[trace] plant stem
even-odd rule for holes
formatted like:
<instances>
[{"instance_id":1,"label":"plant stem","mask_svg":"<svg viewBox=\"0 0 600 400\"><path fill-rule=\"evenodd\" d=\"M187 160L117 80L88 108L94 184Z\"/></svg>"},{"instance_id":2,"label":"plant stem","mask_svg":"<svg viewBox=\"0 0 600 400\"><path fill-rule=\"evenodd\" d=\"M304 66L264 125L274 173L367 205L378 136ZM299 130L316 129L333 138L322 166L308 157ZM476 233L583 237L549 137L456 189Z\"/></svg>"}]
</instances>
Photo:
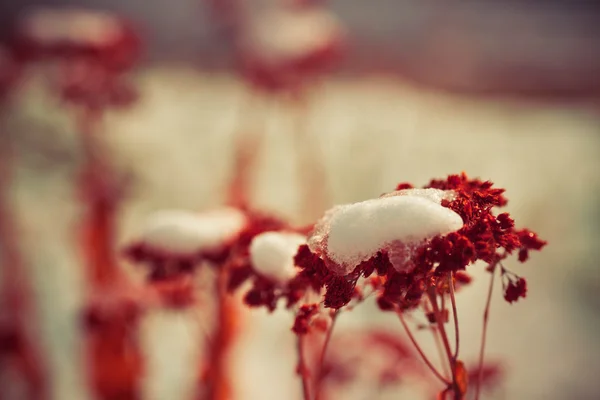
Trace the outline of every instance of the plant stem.
<instances>
[{"instance_id":1,"label":"plant stem","mask_svg":"<svg viewBox=\"0 0 600 400\"><path fill-rule=\"evenodd\" d=\"M0 130L0 267L2 274L0 293L3 307L0 311L0 336L9 343L14 342L12 346L4 346L0 351L0 361L5 362L11 362L11 368L18 369L27 384L27 391L30 399L49 399L48 388L48 377L44 357L28 328L35 317L31 287L27 277L25 261L19 248L17 222L9 205L10 182L12 173L12 144L9 137L4 137Z\"/></svg>"},{"instance_id":2,"label":"plant stem","mask_svg":"<svg viewBox=\"0 0 600 400\"><path fill-rule=\"evenodd\" d=\"M227 372L228 364L227 360L234 337L236 328L236 312L233 300L227 293L228 268L220 268L217 277L216 287L217 291L217 325L212 342L209 366L210 370L208 374L208 386L206 399L211 400L227 400L231 398L231 392Z\"/></svg>"},{"instance_id":3,"label":"plant stem","mask_svg":"<svg viewBox=\"0 0 600 400\"><path fill-rule=\"evenodd\" d=\"M490 307L496 268L498 261L496 261L491 267L491 275L486 302L483 318L483 324L481 344L479 356L478 373L478 377L475 395L475 400L479 400L480 393L481 389L481 384L483 376L483 370L484 354L486 342L487 331Z\"/></svg>"},{"instance_id":4,"label":"plant stem","mask_svg":"<svg viewBox=\"0 0 600 400\"><path fill-rule=\"evenodd\" d=\"M303 400L311 400L310 387L310 376L304 353L304 335L297 335L297 345L298 361L297 372L301 379L302 384L303 396Z\"/></svg>"},{"instance_id":5,"label":"plant stem","mask_svg":"<svg viewBox=\"0 0 600 400\"><path fill-rule=\"evenodd\" d=\"M90 279L93 287L112 284L118 275L115 261L113 257L114 252L113 245L113 240L115 236L115 218L117 203L114 191L115 187L108 181L113 175L109 170L98 149L98 127L101 117L101 111L85 107L81 112L79 120L79 127L85 160L80 183L86 209L82 235L89 268Z\"/></svg>"},{"instance_id":6,"label":"plant stem","mask_svg":"<svg viewBox=\"0 0 600 400\"><path fill-rule=\"evenodd\" d=\"M409 338L424 362L437 378L445 384L450 386L450 382L445 378L443 376L435 367L427 357L424 353L422 349L419 345L408 326L401 311L397 309L396 312L405 330L407 335Z\"/></svg>"},{"instance_id":7,"label":"plant stem","mask_svg":"<svg viewBox=\"0 0 600 400\"><path fill-rule=\"evenodd\" d=\"M434 311L435 317L444 348L450 365L452 378L451 387L455 400L459 400L463 399L464 395L459 389L459 384L457 380L457 376L456 365L457 365L456 358L451 350L449 340L445 330L444 323L437 301L437 297L436 288L432 286L429 288L427 293Z\"/></svg>"},{"instance_id":8,"label":"plant stem","mask_svg":"<svg viewBox=\"0 0 600 400\"><path fill-rule=\"evenodd\" d=\"M455 297L455 290L454 285L453 272L449 277L449 287L453 317L455 329L455 345L454 358L456 359L458 356L460 344L459 329L457 310L456 302Z\"/></svg>"},{"instance_id":9,"label":"plant stem","mask_svg":"<svg viewBox=\"0 0 600 400\"><path fill-rule=\"evenodd\" d=\"M336 309L333 313L331 318L332 318L331 324L328 329L326 333L325 339L321 351L319 359L317 380L318 384L317 384L315 396L316 400L320 399L321 390L321 386L323 375L323 369L326 355L327 351L332 335L339 312L339 309Z\"/></svg>"},{"instance_id":10,"label":"plant stem","mask_svg":"<svg viewBox=\"0 0 600 400\"><path fill-rule=\"evenodd\" d=\"M452 370L453 381L455 377L454 367L455 360L452 352L450 346L448 337L445 330L444 323L439 307L437 303L437 295L435 292L435 288L429 289L428 295L435 314L436 321L438 328L446 354Z\"/></svg>"},{"instance_id":11,"label":"plant stem","mask_svg":"<svg viewBox=\"0 0 600 400\"><path fill-rule=\"evenodd\" d=\"M445 356L440 337L438 330L436 326L431 326L430 329L433 335L436 347L440 361L443 371L446 376L450 375L448 369L447 363L445 361Z\"/></svg>"}]
</instances>

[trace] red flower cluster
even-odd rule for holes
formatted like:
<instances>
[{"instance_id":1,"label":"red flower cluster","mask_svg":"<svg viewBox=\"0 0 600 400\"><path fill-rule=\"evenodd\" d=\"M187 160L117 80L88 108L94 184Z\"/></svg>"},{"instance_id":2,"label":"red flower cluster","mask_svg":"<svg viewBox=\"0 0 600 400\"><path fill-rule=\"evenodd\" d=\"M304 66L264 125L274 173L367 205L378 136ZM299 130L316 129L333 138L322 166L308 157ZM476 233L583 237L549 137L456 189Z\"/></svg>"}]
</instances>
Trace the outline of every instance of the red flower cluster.
<instances>
[{"instance_id":1,"label":"red flower cluster","mask_svg":"<svg viewBox=\"0 0 600 400\"><path fill-rule=\"evenodd\" d=\"M504 297L507 302L512 303L516 301L520 298L525 298L527 291L527 284L525 279L520 277L515 276L511 274L504 270L503 273L503 277L507 278L507 283L503 282Z\"/></svg>"},{"instance_id":2,"label":"red flower cluster","mask_svg":"<svg viewBox=\"0 0 600 400\"><path fill-rule=\"evenodd\" d=\"M184 307L194 302L192 278L202 264L206 262L214 268L227 269L227 291L233 292L249 279L254 279L254 287L246 296L245 300L248 305L253 306L265 305L273 310L279 294L275 285L270 281L256 274L251 267L249 260L249 247L253 238L263 232L283 230L287 229L288 225L278 218L243 208L247 221L245 226L237 235L217 249L202 251L192 255L179 256L175 254L167 254L148 247L142 242L136 242L126 247L123 254L133 263L141 265L147 269L146 279L151 288L156 292L165 305L177 308Z\"/></svg>"},{"instance_id":3,"label":"red flower cluster","mask_svg":"<svg viewBox=\"0 0 600 400\"><path fill-rule=\"evenodd\" d=\"M281 220L270 216L255 214L248 228L240 237L234 251L228 260L230 271L228 289L231 293L248 281L252 281L252 286L244 297L244 302L251 307L265 306L271 311L275 310L279 300L284 299L288 308L298 303L305 293L309 283L297 277L284 284L276 282L256 272L251 263L249 248L253 238L262 233L275 231L298 232Z\"/></svg>"},{"instance_id":4,"label":"red flower cluster","mask_svg":"<svg viewBox=\"0 0 600 400\"><path fill-rule=\"evenodd\" d=\"M15 30L11 44L11 51L21 63L44 61L59 61L59 74L53 84L63 100L70 103L85 106L92 109L99 109L107 106L122 107L131 105L137 97L135 90L123 78L123 74L130 70L140 59L141 51L141 41L130 22L122 18L101 12L88 11L72 9L50 9L46 10L34 10L24 15Z\"/></svg>"},{"instance_id":5,"label":"red flower cluster","mask_svg":"<svg viewBox=\"0 0 600 400\"><path fill-rule=\"evenodd\" d=\"M495 265L514 251L519 249L519 260L526 261L529 250L539 250L546 244L536 234L528 230L515 230L513 221L506 212L496 216L492 212L492 208L504 206L507 202L503 189L494 188L492 182L470 179L464 174L452 175L444 180L433 180L425 187L453 191L455 195L452 201L442 200L442 206L449 208L459 214L463 220L463 228L443 236L437 236L425 242L409 256L415 268L410 272L398 272L392 266L384 249L373 257L357 266L353 272L343 277L337 276L328 271L322 256L311 253L306 245L301 248L296 258L297 265L303 269L298 279L308 280L315 289L325 288L325 307L340 308L352 299L356 283L360 276L367 277L376 272L383 280L383 286L378 299L379 306L385 310L415 308L427 290L432 287L442 288L449 274L459 272L460 281L467 283L470 279L463 270L469 265L479 260ZM517 284L509 284L508 288L512 301L519 297L525 297L524 280L519 280ZM411 184L398 184L397 190L413 188ZM519 294L514 298L517 288Z\"/></svg>"},{"instance_id":6,"label":"red flower cluster","mask_svg":"<svg viewBox=\"0 0 600 400\"><path fill-rule=\"evenodd\" d=\"M123 18L103 12L89 10L71 9L55 9L36 9L24 15L15 29L13 41L13 48L18 58L27 61L51 59L61 59L70 60L83 58L94 61L109 70L119 72L131 68L139 59L141 47L141 41L131 23Z\"/></svg>"},{"instance_id":7,"label":"red flower cluster","mask_svg":"<svg viewBox=\"0 0 600 400\"><path fill-rule=\"evenodd\" d=\"M292 331L298 334L304 334L308 333L311 320L314 316L318 314L319 310L318 304L310 304L308 305L302 305L299 310L296 316Z\"/></svg>"},{"instance_id":8,"label":"red flower cluster","mask_svg":"<svg viewBox=\"0 0 600 400\"><path fill-rule=\"evenodd\" d=\"M324 20L330 17L328 10L320 4L286 4L262 13L260 17L254 17L242 24L236 42L239 69L243 77L256 89L268 92L298 92L308 83L313 81L339 63L345 51L345 38L340 26L331 22L331 26L316 40L310 37L314 30ZM281 29L292 32L299 32L298 28L303 27L304 36L309 35L309 38L303 37L285 42L264 38L264 24L273 25L273 29ZM282 37L287 37L284 33Z\"/></svg>"}]
</instances>

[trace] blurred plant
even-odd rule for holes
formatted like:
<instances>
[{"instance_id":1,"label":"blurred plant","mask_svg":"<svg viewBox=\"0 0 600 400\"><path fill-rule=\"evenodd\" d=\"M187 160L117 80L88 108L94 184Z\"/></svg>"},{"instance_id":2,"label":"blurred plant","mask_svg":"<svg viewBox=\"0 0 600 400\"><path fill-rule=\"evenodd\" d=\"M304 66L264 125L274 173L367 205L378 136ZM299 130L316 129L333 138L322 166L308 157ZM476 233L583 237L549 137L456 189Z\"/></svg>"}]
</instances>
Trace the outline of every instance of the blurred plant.
<instances>
[{"instance_id":1,"label":"blurred plant","mask_svg":"<svg viewBox=\"0 0 600 400\"><path fill-rule=\"evenodd\" d=\"M223 25L234 50L240 75L248 85L250 93L246 100L248 104L242 106L240 126L235 142L235 153L234 174L230 204L247 206L248 198L247 188L255 157L261 145L263 132L247 132L247 118L252 114L253 102L264 97L286 103L294 113L293 131L294 146L297 156L297 171L302 191L302 215L312 219L324 210L328 202L323 162L319 147L307 137L307 117L313 92L322 76L337 65L344 54L347 40L341 24L321 1L280 0L266 4L262 2L246 2L238 0L210 0L209 4L217 17L218 24Z\"/></svg>"},{"instance_id":2,"label":"blurred plant","mask_svg":"<svg viewBox=\"0 0 600 400\"><path fill-rule=\"evenodd\" d=\"M115 220L123 187L118 172L112 168L102 147L100 125L106 108L129 106L135 99L135 93L124 78L140 57L140 42L130 23L118 17L102 12L65 8L61 9L34 9L25 14L16 27L12 43L13 52L22 63L34 63L51 69L50 80L55 93L75 111L80 138L85 159L79 184L80 194L85 207L81 231L82 245L89 285L88 297L82 319L87 341L90 363L90 381L97 397L101 399L134 399L139 397L138 386L142 363L135 335L137 322L144 307L144 298L124 277L114 258Z\"/></svg>"},{"instance_id":3,"label":"blurred plant","mask_svg":"<svg viewBox=\"0 0 600 400\"><path fill-rule=\"evenodd\" d=\"M0 131L0 265L1 269L0 308L0 373L8 375L17 372L25 384L25 399L48 399L48 373L38 340L35 323L35 310L25 262L21 254L18 241L19 228L10 208L9 190L12 180L12 162L14 158L12 142L7 132ZM0 105L3 110L19 78L21 66L4 47L0 47ZM0 397L4 398L4 393L0 393Z\"/></svg>"},{"instance_id":4,"label":"blurred plant","mask_svg":"<svg viewBox=\"0 0 600 400\"><path fill-rule=\"evenodd\" d=\"M179 212L166 213L150 222L140 240L129 247L128 254L137 261L149 263L149 281L188 279L202 260L209 260L218 271L217 284L220 302L224 301L223 289L232 293L239 289L245 291L244 302L251 307L263 306L273 312L281 300L296 315L292 329L297 336L299 362L297 371L301 378L305 400L320 398L328 374L350 374L349 370L327 364L326 353L337 318L374 294L381 311L393 311L398 317L416 354L442 385L438 398L466 399L470 376L477 376L473 398L478 399L483 385L489 385L490 367L484 363L485 342L494 277L499 273L503 280L504 298L511 303L526 295L526 280L507 270L501 262L517 250L521 262L527 261L529 250L540 250L546 244L528 229L516 230L508 213L493 214L493 208L505 205L504 189L494 188L491 182L471 179L464 174L450 176L445 180L432 180L424 189L415 189L409 184L399 184L396 191L368 201L334 207L311 227L295 228L281 220L244 209L227 209L203 215ZM472 281L465 269L478 261L484 261L491 276L490 285L485 309L480 357L477 368L468 370L459 356L460 339L455 291ZM422 311L441 349L447 373L436 368L417 341L407 321L407 316L415 310ZM209 388L220 374L226 345L221 321L214 333L207 377ZM403 357L413 360L418 358L402 342L380 333L366 333L372 347L383 342L402 350ZM315 335L322 335L322 344L312 361L308 345ZM449 307L452 311L455 345L450 344ZM224 395L209 391L208 399L225 399ZM219 320L227 319L227 309L219 308ZM418 369L411 369L422 379L427 376ZM381 374L391 379L392 371Z\"/></svg>"}]
</instances>

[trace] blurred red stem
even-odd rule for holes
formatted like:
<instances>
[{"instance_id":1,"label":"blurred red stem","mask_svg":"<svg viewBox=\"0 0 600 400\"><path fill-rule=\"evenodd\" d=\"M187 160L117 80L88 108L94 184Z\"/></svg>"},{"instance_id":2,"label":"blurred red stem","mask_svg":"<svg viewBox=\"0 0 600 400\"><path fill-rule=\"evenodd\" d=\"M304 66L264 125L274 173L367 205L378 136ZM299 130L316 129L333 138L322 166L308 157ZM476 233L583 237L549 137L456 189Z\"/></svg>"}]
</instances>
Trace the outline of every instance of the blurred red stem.
<instances>
[{"instance_id":1,"label":"blurred red stem","mask_svg":"<svg viewBox=\"0 0 600 400\"><path fill-rule=\"evenodd\" d=\"M210 343L209 369L207 379L208 384L206 398L208 400L229 400L231 397L231 392L230 383L228 377L228 356L235 337L236 329L236 317L237 313L234 300L227 292L228 270L225 266L218 271L216 286L217 286L217 324L213 339Z\"/></svg>"},{"instance_id":2,"label":"blurred red stem","mask_svg":"<svg viewBox=\"0 0 600 400\"><path fill-rule=\"evenodd\" d=\"M117 272L113 258L113 239L115 235L115 221L116 203L115 194L111 192L112 187L106 183L111 176L98 148L98 132L102 111L85 107L82 111L79 121L79 126L85 160L81 180L82 196L86 207L83 228L84 247L91 281L94 287L109 284L115 280Z\"/></svg>"},{"instance_id":3,"label":"blurred red stem","mask_svg":"<svg viewBox=\"0 0 600 400\"><path fill-rule=\"evenodd\" d=\"M24 379L28 382L29 398L33 400L41 400L49 398L47 383L47 378L43 364L43 357L38 347L33 345L27 331L27 320L32 317L31 291L26 282L25 263L21 256L17 239L18 231L8 204L9 183L11 174L12 149L9 142L10 138L4 137L2 152L0 156L0 262L2 268L2 284L3 308L0 323L0 337L2 352L0 358L12 358L14 367L22 373ZM1 389L0 396L3 396Z\"/></svg>"}]
</instances>

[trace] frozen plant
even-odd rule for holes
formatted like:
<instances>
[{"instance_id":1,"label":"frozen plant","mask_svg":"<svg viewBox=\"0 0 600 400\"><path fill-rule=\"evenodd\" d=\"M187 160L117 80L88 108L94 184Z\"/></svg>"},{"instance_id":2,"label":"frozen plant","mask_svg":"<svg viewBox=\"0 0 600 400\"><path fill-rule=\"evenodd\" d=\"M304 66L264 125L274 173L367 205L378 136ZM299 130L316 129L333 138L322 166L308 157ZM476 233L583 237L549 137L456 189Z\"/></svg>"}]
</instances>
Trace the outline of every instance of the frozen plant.
<instances>
[{"instance_id":1,"label":"frozen plant","mask_svg":"<svg viewBox=\"0 0 600 400\"><path fill-rule=\"evenodd\" d=\"M491 182L468 178L464 173L441 180L432 180L425 188L415 189L409 184L399 184L396 191L368 201L331 208L313 227L307 238L307 244L300 245L293 261L300 271L283 284L267 277L256 264L256 257L248 256L244 262L237 261L238 268L232 276L244 270L253 283L245 298L247 304L275 309L279 300L285 300L286 307L294 311L296 318L293 329L298 336L299 364L298 371L303 381L304 399L319 398L326 351L336 317L371 295L375 295L380 309L397 315L416 351L441 385L437 398L464 399L470 387L475 399L479 398L484 369L484 351L490 300L495 276L501 275L505 300L511 303L526 296L526 281L507 269L502 262L516 252L521 263L527 261L530 250L540 250L546 243L528 229L517 229L508 213L494 214L494 208L505 206L504 189L495 188ZM459 355L460 340L455 295L458 286L471 282L467 269L478 268L477 261L485 263L491 279L484 320L480 358L475 382L468 383L469 372ZM409 327L406 315L420 311L424 313L442 344L449 372L445 374L436 368L418 344ZM324 343L313 372L309 367L303 342L306 335L314 330L326 330ZM450 312L451 307L455 342L452 346L447 330ZM288 262L281 261L280 269L288 269ZM312 382L314 376L322 377ZM232 287L240 286L239 280Z\"/></svg>"},{"instance_id":2,"label":"frozen plant","mask_svg":"<svg viewBox=\"0 0 600 400\"><path fill-rule=\"evenodd\" d=\"M250 276L251 272L240 265L240 261L246 260L252 254L265 275L277 280L295 275L288 272L294 255L304 236L291 233L291 228L283 220L245 208L223 207L203 212L195 212L187 210L161 210L149 215L136 237L123 251L128 259L146 270L146 287L153 297L158 299L160 304L174 312L195 307L210 307L210 302L200 302L195 294L198 289L194 282L200 271L206 267L214 273L214 280L207 282L214 287L207 295L214 294L214 304L216 319L206 343L208 354L200 363L202 372L199 377L198 398L214 400L228 399L231 395L231 384L229 380L227 356L238 334L239 322L237 317L239 305L229 293ZM273 237L275 231L290 232Z\"/></svg>"},{"instance_id":3,"label":"frozen plant","mask_svg":"<svg viewBox=\"0 0 600 400\"><path fill-rule=\"evenodd\" d=\"M40 344L36 339L38 326L34 323L37 311L34 306L33 293L25 260L20 251L18 237L20 227L10 207L11 199L9 195L14 171L13 164L14 150L10 135L0 128L0 375L17 376L23 383L23 399L42 400L49 398L49 373L46 361L43 357ZM19 80L21 66L8 49L0 45L0 111L8 103L13 91Z\"/></svg>"}]
</instances>

